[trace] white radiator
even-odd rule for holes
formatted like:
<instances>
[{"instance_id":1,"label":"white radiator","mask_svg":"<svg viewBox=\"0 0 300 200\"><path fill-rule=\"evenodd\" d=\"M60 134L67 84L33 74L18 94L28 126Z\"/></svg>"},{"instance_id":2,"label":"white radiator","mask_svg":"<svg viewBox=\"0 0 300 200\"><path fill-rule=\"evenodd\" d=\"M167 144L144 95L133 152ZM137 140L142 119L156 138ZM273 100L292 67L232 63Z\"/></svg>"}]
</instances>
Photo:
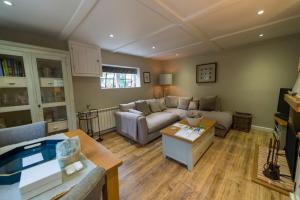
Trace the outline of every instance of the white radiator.
<instances>
[{"instance_id":1,"label":"white radiator","mask_svg":"<svg viewBox=\"0 0 300 200\"><path fill-rule=\"evenodd\" d=\"M110 107L112 108L99 109L91 112L98 112L99 119L97 121L97 117L96 119L92 119L92 127L94 132L104 132L115 129L116 125L115 121L115 117L114 113L120 109L117 107ZM80 124L80 128L78 125L78 127L87 132L87 123L85 120L81 120ZM100 126L100 131L99 129ZM91 128L90 126L89 128Z\"/></svg>"}]
</instances>

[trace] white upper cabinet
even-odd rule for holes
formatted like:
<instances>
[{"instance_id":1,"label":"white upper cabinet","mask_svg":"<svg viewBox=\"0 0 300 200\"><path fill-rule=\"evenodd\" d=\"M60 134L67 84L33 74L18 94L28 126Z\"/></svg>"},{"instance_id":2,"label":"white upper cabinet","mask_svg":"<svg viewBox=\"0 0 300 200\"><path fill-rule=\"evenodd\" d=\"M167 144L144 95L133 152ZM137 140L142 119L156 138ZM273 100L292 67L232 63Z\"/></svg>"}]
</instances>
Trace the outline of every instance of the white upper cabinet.
<instances>
[{"instance_id":1,"label":"white upper cabinet","mask_svg":"<svg viewBox=\"0 0 300 200\"><path fill-rule=\"evenodd\" d=\"M72 41L70 41L69 43L70 53L71 51L72 75L75 76L82 76L95 77L99 77L101 74L102 70L101 53L101 49L97 47L80 43Z\"/></svg>"}]
</instances>

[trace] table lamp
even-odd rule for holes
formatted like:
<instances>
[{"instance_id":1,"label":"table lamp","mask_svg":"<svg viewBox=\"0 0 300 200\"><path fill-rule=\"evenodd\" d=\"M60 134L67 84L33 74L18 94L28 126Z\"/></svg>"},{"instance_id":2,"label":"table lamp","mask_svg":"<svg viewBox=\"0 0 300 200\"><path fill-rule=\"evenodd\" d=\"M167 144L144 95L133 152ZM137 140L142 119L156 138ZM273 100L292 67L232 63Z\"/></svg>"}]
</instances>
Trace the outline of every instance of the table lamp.
<instances>
[{"instance_id":1,"label":"table lamp","mask_svg":"<svg viewBox=\"0 0 300 200\"><path fill-rule=\"evenodd\" d=\"M163 88L163 95L165 98L167 87L171 85L172 85L173 82L172 75L173 74L167 73L163 74L160 74L160 76L159 80L160 84Z\"/></svg>"}]
</instances>

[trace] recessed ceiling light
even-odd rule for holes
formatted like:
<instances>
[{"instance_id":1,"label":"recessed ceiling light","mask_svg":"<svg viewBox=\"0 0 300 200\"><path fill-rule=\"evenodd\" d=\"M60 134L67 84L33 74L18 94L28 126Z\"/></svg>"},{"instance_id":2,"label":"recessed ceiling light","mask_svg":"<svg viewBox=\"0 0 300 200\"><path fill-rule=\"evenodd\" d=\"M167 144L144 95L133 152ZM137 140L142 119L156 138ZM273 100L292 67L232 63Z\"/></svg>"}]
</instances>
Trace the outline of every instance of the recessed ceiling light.
<instances>
[{"instance_id":1,"label":"recessed ceiling light","mask_svg":"<svg viewBox=\"0 0 300 200\"><path fill-rule=\"evenodd\" d=\"M177 53L174 55L179 56L179 54Z\"/></svg>"},{"instance_id":2,"label":"recessed ceiling light","mask_svg":"<svg viewBox=\"0 0 300 200\"><path fill-rule=\"evenodd\" d=\"M259 37L263 37L265 35L261 33L260 35L259 33Z\"/></svg>"},{"instance_id":3,"label":"recessed ceiling light","mask_svg":"<svg viewBox=\"0 0 300 200\"><path fill-rule=\"evenodd\" d=\"M259 10L257 13L257 15L261 15L264 14L264 10Z\"/></svg>"},{"instance_id":4,"label":"recessed ceiling light","mask_svg":"<svg viewBox=\"0 0 300 200\"><path fill-rule=\"evenodd\" d=\"M157 47L153 46L152 45L152 49L155 49Z\"/></svg>"},{"instance_id":5,"label":"recessed ceiling light","mask_svg":"<svg viewBox=\"0 0 300 200\"><path fill-rule=\"evenodd\" d=\"M3 3L9 6L12 6L14 4L11 2L6 0L4 1L3 2Z\"/></svg>"},{"instance_id":6,"label":"recessed ceiling light","mask_svg":"<svg viewBox=\"0 0 300 200\"><path fill-rule=\"evenodd\" d=\"M109 35L110 38L114 38L114 35L112 34Z\"/></svg>"}]
</instances>

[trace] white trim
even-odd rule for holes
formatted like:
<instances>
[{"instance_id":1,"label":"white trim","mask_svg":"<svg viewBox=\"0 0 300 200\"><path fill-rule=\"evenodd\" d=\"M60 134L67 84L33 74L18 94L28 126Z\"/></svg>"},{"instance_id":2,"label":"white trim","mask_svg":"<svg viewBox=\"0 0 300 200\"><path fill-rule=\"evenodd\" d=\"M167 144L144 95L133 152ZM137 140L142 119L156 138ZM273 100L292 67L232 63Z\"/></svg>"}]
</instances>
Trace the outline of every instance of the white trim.
<instances>
[{"instance_id":1,"label":"white trim","mask_svg":"<svg viewBox=\"0 0 300 200\"><path fill-rule=\"evenodd\" d=\"M273 133L274 129L266 127L254 125L251 125L251 129L259 131L267 132L268 133Z\"/></svg>"},{"instance_id":2,"label":"white trim","mask_svg":"<svg viewBox=\"0 0 300 200\"><path fill-rule=\"evenodd\" d=\"M50 48L43 47L34 45L30 45L22 43L12 42L10 41L0 40L0 45L3 45L2 49L3 48L6 50L19 51L28 53L42 53L42 54L46 52L48 54L50 54L61 57L65 57L69 55L69 51L61 50Z\"/></svg>"},{"instance_id":3,"label":"white trim","mask_svg":"<svg viewBox=\"0 0 300 200\"><path fill-rule=\"evenodd\" d=\"M68 38L74 31L84 20L89 14L93 9L95 7L99 0L81 0L76 10L68 22L63 29L60 34L60 38L63 39L63 40Z\"/></svg>"}]
</instances>

